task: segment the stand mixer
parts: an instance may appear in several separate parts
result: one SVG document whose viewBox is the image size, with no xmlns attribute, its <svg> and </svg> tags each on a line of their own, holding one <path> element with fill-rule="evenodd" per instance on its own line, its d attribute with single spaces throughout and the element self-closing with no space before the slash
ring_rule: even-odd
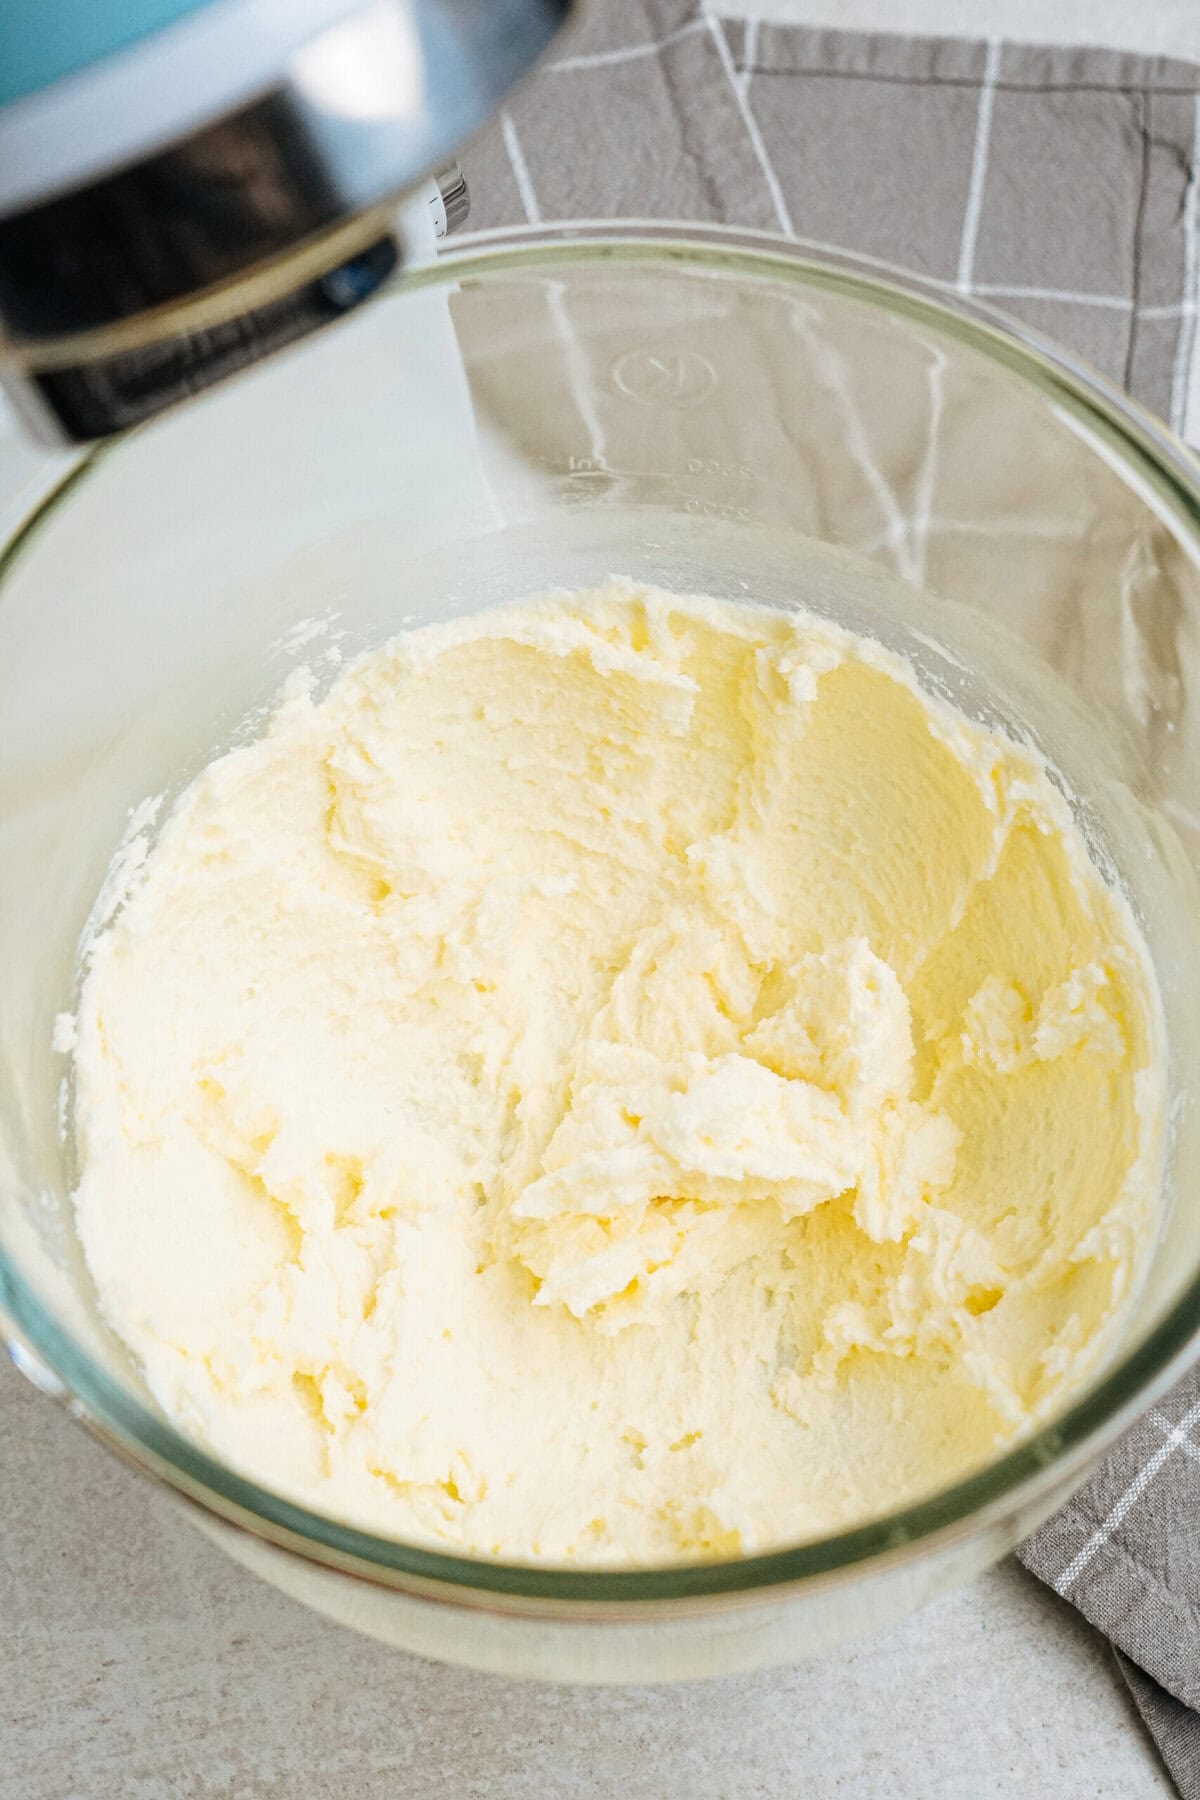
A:
<svg viewBox="0 0 1200 1800">
<path fill-rule="evenodd" d="M 568 0 L 83 0 L 10 0 L 0 19 L 0 374 L 27 432 L 46 444 L 88 443 L 139 423 L 358 306 L 414 249 L 414 218 L 427 208 L 439 237 L 467 215 L 466 182 L 448 158 L 538 57 L 570 7 Z"/>
</svg>

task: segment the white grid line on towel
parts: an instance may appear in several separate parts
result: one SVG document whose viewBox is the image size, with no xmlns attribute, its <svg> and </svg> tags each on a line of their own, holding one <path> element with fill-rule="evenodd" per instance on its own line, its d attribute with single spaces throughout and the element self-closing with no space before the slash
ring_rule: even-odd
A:
<svg viewBox="0 0 1200 1800">
<path fill-rule="evenodd" d="M 742 76 L 748 90 L 757 58 L 761 21 L 756 17 L 747 21 L 743 46 L 743 63 Z"/>
<path fill-rule="evenodd" d="M 1106 1543 L 1176 1450 L 1183 1448 L 1189 1441 L 1187 1434 L 1193 1424 L 1200 1420 L 1200 1400 L 1190 1407 L 1176 1426 L 1168 1428 L 1164 1441 L 1141 1467 L 1105 1517 L 1055 1581 L 1056 1590 L 1064 1597 L 1097 1553 Z"/>
<path fill-rule="evenodd" d="M 979 92 L 976 128 L 967 198 L 964 213 L 957 277 L 957 290 L 964 294 L 971 292 L 978 235 L 981 221 L 989 155 L 996 81 L 999 77 L 1003 48 L 1000 40 L 989 38 L 984 70 Z"/>
<path fill-rule="evenodd" d="M 1182 1432 L 1182 1425 L 1173 1428 L 1170 1421 L 1157 1409 L 1148 1416 L 1151 1423 L 1168 1438 L 1172 1438 L 1174 1434 Z M 1190 1437 L 1184 1436 L 1174 1443 L 1174 1447 L 1179 1449 L 1188 1460 L 1200 1463 L 1200 1447 Z"/>
<path fill-rule="evenodd" d="M 1200 303 L 1200 98 L 1198 94 L 1194 105 L 1193 140 L 1182 213 L 1184 247 L 1183 310 L 1172 375 L 1170 399 L 1170 424 L 1179 434 L 1191 436 L 1193 429 L 1200 426 L 1200 419 L 1193 418 L 1193 371 L 1197 331 L 1197 310 Z"/>
<path fill-rule="evenodd" d="M 963 220 L 956 279 L 934 282 L 947 291 L 999 302 L 1029 302 L 1125 314 L 1135 313 L 1144 321 L 1181 321 L 1172 370 L 1169 418 L 1176 430 L 1186 430 L 1188 410 L 1200 414 L 1200 369 L 1194 369 L 1200 306 L 1200 180 L 1192 173 L 1181 210 L 1185 265 L 1181 300 L 1137 307 L 1132 295 L 1015 283 L 976 282 L 974 277 L 990 158 L 994 96 L 1001 77 L 1005 48 L 1001 39 L 988 40 L 980 79 L 971 171 Z M 543 65 L 543 72 L 605 70 L 656 56 L 664 48 L 704 31 L 710 34 L 764 180 L 779 229 L 792 238 L 796 233 L 789 206 L 751 105 L 750 90 L 761 38 L 761 19 L 745 19 L 741 62 L 734 61 L 726 34 L 726 22 L 715 7 L 690 17 L 655 39 L 558 58 Z M 544 217 L 511 113 L 501 115 L 503 137 L 526 219 L 539 224 Z M 1196 141 L 1190 167 L 1200 169 L 1200 94 L 1196 101 Z"/>
<path fill-rule="evenodd" d="M 738 76 L 728 45 L 721 20 L 713 14 L 705 14 L 705 19 L 740 112 L 753 150 L 766 182 L 780 230 L 790 239 L 796 236 L 787 204 L 748 99 L 747 93 Z"/>
<path fill-rule="evenodd" d="M 501 114 L 501 128 L 503 141 L 528 224 L 542 223 L 542 213 L 515 125 L 510 113 L 505 109 Z"/>
<path fill-rule="evenodd" d="M 697 16 L 665 34 L 660 39 L 601 51 L 587 52 L 552 60 L 540 65 L 542 72 L 559 73 L 617 66 L 655 56 L 665 47 L 706 29 L 706 17 Z"/>
</svg>

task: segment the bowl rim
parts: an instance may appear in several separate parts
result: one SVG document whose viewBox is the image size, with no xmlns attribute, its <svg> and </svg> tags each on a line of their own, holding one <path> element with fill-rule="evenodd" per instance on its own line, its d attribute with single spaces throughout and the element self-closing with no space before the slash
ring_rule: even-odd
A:
<svg viewBox="0 0 1200 1800">
<path fill-rule="evenodd" d="M 372 1533 L 291 1501 L 212 1458 L 115 1381 L 51 1317 L 0 1243 L 0 1315 L 13 1359 L 109 1447 L 223 1520 L 304 1558 L 429 1598 L 504 1612 L 613 1619 L 674 1613 L 785 1596 L 869 1564 L 872 1571 L 916 1559 L 991 1528 L 1004 1534 L 1000 1549 L 1037 1523 L 1130 1423 L 1161 1395 L 1200 1351 L 1200 1271 L 1163 1317 L 1133 1349 L 1108 1365 L 1061 1413 L 973 1473 L 902 1508 L 830 1536 L 732 1560 L 625 1568 L 512 1563 L 462 1555 Z M 1171 518 L 1181 545 L 1200 566 L 1200 461 L 1166 426 L 1083 361 L 988 303 L 882 262 L 772 233 L 652 221 L 546 223 L 465 234 L 430 263 L 401 273 L 382 290 L 391 296 L 470 279 L 613 261 L 786 281 L 905 317 L 1004 367 L 1064 413 L 1128 484 L 1149 490 Z M 0 548 L 0 590 L 9 565 L 88 473 L 120 448 L 117 440 L 83 453 L 54 479 Z"/>
</svg>

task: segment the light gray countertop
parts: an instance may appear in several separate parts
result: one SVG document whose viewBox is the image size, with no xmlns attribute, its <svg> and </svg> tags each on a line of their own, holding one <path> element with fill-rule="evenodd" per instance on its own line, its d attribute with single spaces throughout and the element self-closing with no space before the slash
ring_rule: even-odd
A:
<svg viewBox="0 0 1200 1800">
<path fill-rule="evenodd" d="M 592 1690 L 517 1683 L 420 1662 L 327 1623 L 235 1567 L 148 1483 L 114 1459 L 4 1364 L 0 1371 L 0 1617 L 6 1640 L 5 1705 L 0 1711 L 0 1795 L 5 1800 L 484 1800 L 619 1795 L 622 1800 L 771 1800 L 778 1796 L 984 1800 L 985 1795 L 1135 1800 L 1172 1791 L 1137 1720 L 1107 1646 L 1065 1605 L 1012 1562 L 886 1634 L 798 1668 L 688 1686 Z"/>
</svg>

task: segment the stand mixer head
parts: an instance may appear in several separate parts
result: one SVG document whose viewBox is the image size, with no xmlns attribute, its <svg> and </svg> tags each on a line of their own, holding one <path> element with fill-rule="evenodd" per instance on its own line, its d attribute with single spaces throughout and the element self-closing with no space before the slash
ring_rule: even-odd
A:
<svg viewBox="0 0 1200 1800">
<path fill-rule="evenodd" d="M 0 19 L 0 367 L 5 387 L 28 431 L 46 443 L 98 440 L 146 419 L 359 305 L 411 251 L 411 230 L 397 214 L 397 202 L 421 187 L 438 236 L 465 217 L 468 193 L 460 171 L 445 161 L 536 59 L 570 8 L 570 0 L 10 0 Z"/>
</svg>

